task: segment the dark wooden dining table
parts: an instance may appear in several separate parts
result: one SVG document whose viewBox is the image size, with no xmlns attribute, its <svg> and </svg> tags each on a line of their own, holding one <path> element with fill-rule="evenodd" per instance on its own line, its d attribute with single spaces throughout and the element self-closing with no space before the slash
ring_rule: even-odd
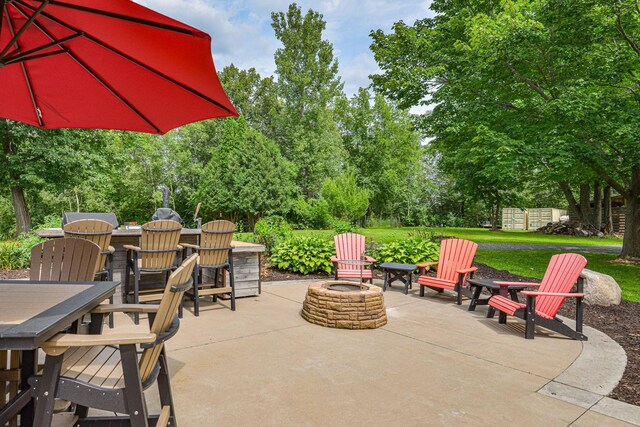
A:
<svg viewBox="0 0 640 427">
<path fill-rule="evenodd" d="M 37 372 L 37 350 L 42 343 L 80 319 L 103 301 L 113 295 L 119 282 L 100 281 L 96 282 L 56 282 L 17 280 L 0 280 L 0 350 L 19 350 L 21 355 L 20 380 L 20 391 L 10 402 L 0 409 L 0 427 L 16 415 L 20 414 L 20 424 L 27 427 L 33 424 L 34 403 L 30 395 L 28 379 Z"/>
</svg>

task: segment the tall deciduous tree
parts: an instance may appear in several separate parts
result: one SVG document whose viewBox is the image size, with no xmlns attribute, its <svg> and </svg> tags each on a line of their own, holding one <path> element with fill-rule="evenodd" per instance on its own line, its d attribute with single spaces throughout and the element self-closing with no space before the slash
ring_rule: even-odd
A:
<svg viewBox="0 0 640 427">
<path fill-rule="evenodd" d="M 405 111 L 398 109 L 381 95 L 372 96 L 368 90 L 361 88 L 348 104 L 341 107 L 340 122 L 343 138 L 343 143 L 348 155 L 347 162 L 357 170 L 358 183 L 370 192 L 370 208 L 373 214 L 381 218 L 394 216 L 406 221 L 414 207 L 413 198 L 427 189 L 413 185 L 422 172 L 420 137 L 413 129 L 413 124 L 410 115 Z M 408 193 L 417 193 L 412 196 Z"/>
<path fill-rule="evenodd" d="M 275 139 L 281 147 L 282 153 L 297 166 L 297 183 L 306 195 L 317 194 L 326 176 L 335 176 L 341 166 L 341 142 L 331 107 L 336 99 L 342 92 L 342 84 L 338 75 L 338 61 L 334 58 L 332 44 L 321 37 L 326 25 L 321 14 L 310 10 L 303 16 L 300 8 L 293 2 L 286 12 L 272 12 L 272 25 L 276 36 L 284 45 L 275 52 L 277 83 L 277 92 L 282 104 L 282 110 L 277 119 L 277 131 Z"/>
<path fill-rule="evenodd" d="M 484 127 L 514 147 L 511 166 L 562 183 L 567 176 L 579 178 L 576 182 L 592 181 L 596 177 L 623 195 L 627 202 L 627 224 L 622 256 L 640 257 L 640 151 L 638 147 L 640 120 L 637 113 L 640 66 L 640 51 L 637 40 L 640 36 L 640 14 L 633 1 L 576 0 L 571 2 L 551 0 L 510 0 L 502 2 L 454 2 L 437 0 L 431 6 L 437 14 L 435 18 L 418 21 L 411 27 L 397 22 L 392 33 L 374 32 L 372 48 L 384 73 L 374 77 L 376 87 L 406 106 L 430 101 L 436 105 L 424 123 L 443 151 L 460 149 L 461 141 L 472 141 Z M 483 156 L 489 164 L 495 161 L 494 151 L 485 149 Z"/>
</svg>

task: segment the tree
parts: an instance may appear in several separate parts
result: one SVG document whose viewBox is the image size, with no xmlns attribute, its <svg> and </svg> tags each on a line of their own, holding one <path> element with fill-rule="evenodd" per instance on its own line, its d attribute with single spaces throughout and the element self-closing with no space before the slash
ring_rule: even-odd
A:
<svg viewBox="0 0 640 427">
<path fill-rule="evenodd" d="M 281 155 L 276 144 L 254 129 L 248 127 L 242 115 L 239 119 L 225 119 L 224 138 L 215 150 L 211 159 L 204 169 L 196 195 L 197 200 L 202 202 L 203 215 L 209 217 L 224 216 L 234 222 L 247 216 L 252 225 L 265 214 L 284 213 L 288 210 L 288 203 L 294 192 L 292 167 Z"/>
<path fill-rule="evenodd" d="M 579 0 L 568 2 L 552 0 L 512 0 L 503 2 L 474 2 L 470 4 L 435 0 L 431 6 L 437 13 L 435 18 L 417 21 L 413 26 L 396 23 L 392 35 L 374 31 L 372 48 L 383 71 L 381 75 L 373 77 L 376 88 L 406 106 L 429 102 L 435 105 L 433 111 L 422 123 L 443 153 L 477 137 L 480 129 L 487 129 L 514 147 L 511 167 L 519 165 L 532 175 L 570 187 L 567 176 L 576 179 L 575 183 L 593 181 L 594 177 L 605 182 L 627 199 L 627 223 L 622 256 L 640 257 L 640 155 L 638 147 L 637 91 L 640 57 L 635 40 L 640 28 L 640 14 L 630 1 Z M 487 162 L 493 162 L 491 150 L 483 150 Z"/>
<path fill-rule="evenodd" d="M 0 153 L 0 182 L 5 188 L 9 188 L 16 222 L 16 234 L 30 231 L 32 227 L 32 220 L 27 200 L 30 192 L 34 193 L 44 189 L 53 189 L 58 192 L 68 191 L 85 179 L 91 164 L 99 155 L 99 148 L 105 143 L 102 132 L 75 130 L 42 130 L 32 126 L 0 119 L 0 140 L 4 149 Z"/>
<path fill-rule="evenodd" d="M 348 156 L 346 162 L 357 170 L 358 184 L 370 192 L 370 211 L 379 217 L 398 216 L 404 219 L 408 219 L 415 204 L 411 193 L 419 193 L 425 190 L 418 185 L 414 185 L 422 172 L 420 139 L 418 134 L 413 131 L 413 124 L 408 113 L 395 107 L 381 95 L 372 96 L 368 90 L 361 88 L 348 104 L 341 106 L 340 123 L 343 136 L 343 143 Z"/>
<path fill-rule="evenodd" d="M 300 8 L 293 2 L 286 12 L 272 12 L 273 27 L 276 36 L 284 45 L 275 52 L 276 73 L 278 77 L 276 87 L 283 109 L 276 118 L 277 131 L 274 137 L 286 158 L 293 162 L 298 168 L 296 181 L 304 194 L 311 196 L 319 191 L 323 181 L 328 176 L 335 176 L 341 167 L 341 142 L 331 108 L 335 100 L 342 92 L 342 84 L 338 76 L 338 61 L 334 58 L 332 44 L 321 37 L 326 25 L 321 14 L 310 10 L 303 16 Z"/>
</svg>

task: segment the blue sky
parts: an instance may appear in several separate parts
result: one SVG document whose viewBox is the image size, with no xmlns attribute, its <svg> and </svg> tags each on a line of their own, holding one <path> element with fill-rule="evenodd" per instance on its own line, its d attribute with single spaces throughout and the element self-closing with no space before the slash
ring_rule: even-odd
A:
<svg viewBox="0 0 640 427">
<path fill-rule="evenodd" d="M 273 57 L 276 49 L 281 46 L 271 27 L 271 11 L 287 11 L 290 1 L 270 0 L 136 0 L 137 2 L 209 33 L 212 37 L 212 47 L 216 69 L 221 70 L 232 63 L 242 69 L 255 68 L 263 76 L 273 75 L 275 68 Z M 431 1 L 419 0 L 316 0 L 297 1 L 304 14 L 310 8 L 322 14 L 327 24 L 323 37 L 334 45 L 334 55 L 338 58 L 341 76 L 347 95 L 351 96 L 360 88 L 370 84 L 368 76 L 378 70 L 369 47 L 371 40 L 369 36 L 370 31 L 376 29 L 390 30 L 393 23 L 400 20 L 410 23 L 433 14 L 428 8 Z"/>
</svg>

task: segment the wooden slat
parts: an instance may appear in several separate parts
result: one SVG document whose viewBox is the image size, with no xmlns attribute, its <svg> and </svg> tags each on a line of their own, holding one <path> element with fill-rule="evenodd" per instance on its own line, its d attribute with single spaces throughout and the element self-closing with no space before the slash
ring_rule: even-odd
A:
<svg viewBox="0 0 640 427">
<path fill-rule="evenodd" d="M 93 281 L 100 250 L 98 245 L 83 239 L 63 238 L 49 240 L 33 247 L 31 253 L 31 261 L 30 276 L 31 280 L 52 281 Z"/>
</svg>

